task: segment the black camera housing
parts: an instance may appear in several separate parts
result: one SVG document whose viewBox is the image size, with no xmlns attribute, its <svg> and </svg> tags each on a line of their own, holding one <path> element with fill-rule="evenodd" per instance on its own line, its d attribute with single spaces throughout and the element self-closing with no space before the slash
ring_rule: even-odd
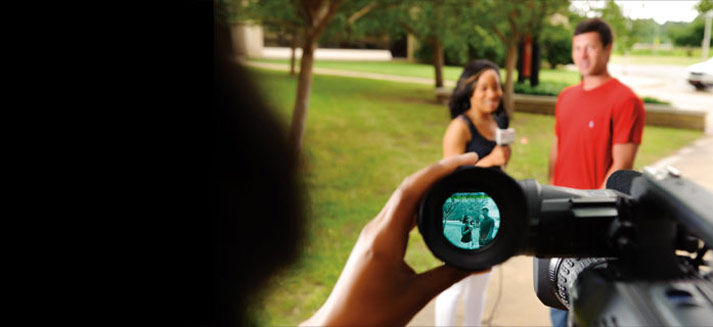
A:
<svg viewBox="0 0 713 327">
<path fill-rule="evenodd" d="M 617 218 L 631 215 L 632 204 L 628 196 L 612 190 L 579 190 L 561 187 L 543 186 L 532 180 L 516 181 L 498 169 L 471 167 L 462 167 L 436 183 L 427 193 L 421 203 L 418 222 L 419 229 L 428 247 L 436 257 L 454 266 L 468 270 L 481 270 L 503 262 L 514 255 L 521 254 L 542 257 L 571 256 L 579 257 L 598 256 L 612 256 L 616 254 L 615 248 L 609 242 L 603 242 L 608 236 L 612 222 Z M 483 192 L 490 196 L 500 210 L 500 230 L 494 240 L 485 247 L 475 250 L 466 250 L 453 246 L 444 235 L 442 206 L 451 195 L 461 192 Z"/>
<path fill-rule="evenodd" d="M 573 310 L 572 323 L 586 325 L 617 322 L 638 325 L 669 325 L 683 322 L 709 325 L 713 318 L 713 285 L 710 272 L 699 268 L 706 263 L 703 259 L 713 243 L 713 195 L 698 185 L 682 178 L 673 170 L 620 171 L 612 174 L 605 190 L 581 190 L 537 184 L 534 180 L 516 181 L 497 169 L 462 167 L 433 185 L 421 202 L 418 220 L 419 229 L 427 245 L 434 255 L 448 264 L 467 270 L 482 270 L 501 263 L 515 255 L 535 255 L 535 283 L 537 296 L 545 305 Z M 450 242 L 444 233 L 446 221 L 442 206 L 450 196 L 461 192 L 482 192 L 491 197 L 500 211 L 500 230 L 491 243 L 474 250 L 461 249 Z M 681 255 L 676 251 L 687 251 L 691 255 Z"/>
</svg>

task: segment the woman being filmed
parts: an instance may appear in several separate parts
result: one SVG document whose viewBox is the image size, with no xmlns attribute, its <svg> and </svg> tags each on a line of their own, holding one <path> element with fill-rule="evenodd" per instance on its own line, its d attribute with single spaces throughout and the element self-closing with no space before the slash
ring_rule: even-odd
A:
<svg viewBox="0 0 713 327">
<path fill-rule="evenodd" d="M 475 151 L 481 159 L 475 165 L 480 167 L 502 169 L 509 162 L 510 150 L 508 146 L 497 145 L 495 141 L 497 129 L 507 128 L 508 121 L 502 102 L 503 94 L 498 65 L 486 60 L 474 60 L 467 64 L 450 99 L 449 108 L 452 120 L 445 133 L 443 140 L 443 158 Z M 461 295 L 464 295 L 464 325 L 468 326 L 481 325 L 481 316 L 485 300 L 485 291 L 491 272 L 474 274 L 455 284 L 440 294 L 436 300 L 435 321 L 436 326 L 454 326 L 455 322 L 457 303 Z"/>
</svg>

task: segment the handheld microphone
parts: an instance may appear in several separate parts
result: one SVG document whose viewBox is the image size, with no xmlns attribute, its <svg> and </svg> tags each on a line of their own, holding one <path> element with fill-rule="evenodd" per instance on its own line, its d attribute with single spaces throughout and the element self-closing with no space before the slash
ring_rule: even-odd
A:
<svg viewBox="0 0 713 327">
<path fill-rule="evenodd" d="M 514 128 L 509 128 L 505 129 L 497 129 L 496 132 L 496 144 L 499 145 L 507 145 L 513 143 L 515 140 L 515 132 Z"/>
</svg>

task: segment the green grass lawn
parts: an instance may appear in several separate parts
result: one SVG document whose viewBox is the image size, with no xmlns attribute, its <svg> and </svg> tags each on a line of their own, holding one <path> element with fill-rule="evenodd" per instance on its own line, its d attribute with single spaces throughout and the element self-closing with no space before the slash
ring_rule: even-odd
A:
<svg viewBox="0 0 713 327">
<path fill-rule="evenodd" d="M 270 288 L 250 310 L 256 313 L 260 326 L 295 325 L 314 313 L 325 300 L 337 279 L 362 226 L 376 215 L 403 178 L 417 170 L 440 159 L 442 136 L 449 122 L 447 108 L 434 102 L 431 86 L 328 76 L 315 76 L 312 90 L 304 144 L 305 167 L 305 183 L 308 193 L 308 233 L 299 262 L 272 279 Z M 517 179 L 534 178 L 543 184 L 546 180 L 548 155 L 553 135 L 553 116 L 517 113 L 512 125 L 517 130 L 517 140 L 507 172 Z M 646 126 L 643 141 L 635 166 L 640 168 L 676 151 L 701 136 L 702 132 Z M 295 96 L 296 80 L 286 73 L 251 69 L 254 80 L 261 86 L 263 98 L 270 102 L 287 129 Z M 440 264 L 431 255 L 417 231 L 413 231 L 408 246 L 407 261 L 419 272 Z M 527 139 L 527 144 L 520 143 L 521 139 Z"/>
</svg>

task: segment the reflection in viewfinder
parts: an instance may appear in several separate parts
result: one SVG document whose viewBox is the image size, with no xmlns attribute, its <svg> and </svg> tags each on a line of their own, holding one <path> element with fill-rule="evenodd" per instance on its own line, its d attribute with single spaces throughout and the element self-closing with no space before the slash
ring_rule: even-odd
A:
<svg viewBox="0 0 713 327">
<path fill-rule="evenodd" d="M 487 194 L 483 192 L 470 192 L 468 193 L 454 193 L 443 203 L 443 234 L 449 242 L 459 248 L 470 250 L 478 249 L 487 245 L 496 237 L 500 226 L 500 212 L 494 200 Z"/>
</svg>

